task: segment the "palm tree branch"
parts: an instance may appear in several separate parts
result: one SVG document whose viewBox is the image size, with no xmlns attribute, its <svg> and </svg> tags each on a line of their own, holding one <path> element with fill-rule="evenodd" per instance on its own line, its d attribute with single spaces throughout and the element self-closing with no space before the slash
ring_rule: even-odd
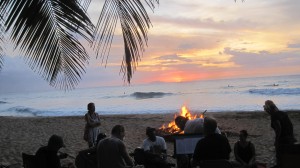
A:
<svg viewBox="0 0 300 168">
<path fill-rule="evenodd" d="M 26 61 L 33 70 L 38 72 L 45 80 L 49 81 L 50 85 L 64 89 L 74 88 L 78 83 L 83 73 L 85 73 L 85 66 L 88 62 L 89 57 L 85 49 L 79 41 L 77 36 L 79 36 L 91 43 L 93 39 L 93 35 L 92 33 L 94 28 L 86 13 L 78 3 L 76 0 L 60 1 L 62 0 L 19 0 L 10 3 L 6 8 L 9 14 L 6 20 L 5 26 L 7 27 L 7 30 L 11 30 L 11 38 L 14 43 L 16 48 L 20 48 L 21 51 L 25 53 Z"/>
<path fill-rule="evenodd" d="M 114 34 L 115 28 L 111 29 L 111 27 L 116 27 L 116 19 L 119 19 L 120 23 L 121 23 L 122 35 L 124 43 L 124 56 L 121 67 L 121 72 L 124 72 L 124 78 L 126 73 L 127 82 L 130 83 L 131 77 L 132 79 L 132 74 L 141 58 L 145 45 L 147 46 L 147 41 L 148 39 L 147 34 L 151 24 L 148 14 L 141 0 L 106 0 L 102 9 L 95 31 L 95 41 L 94 45 L 97 55 L 99 54 L 102 58 L 105 56 L 109 55 L 111 44 L 111 39 Z M 145 0 L 147 7 L 148 5 L 152 11 L 154 8 L 156 3 L 158 4 L 160 0 Z M 100 50 L 105 52 L 98 53 Z"/>
</svg>

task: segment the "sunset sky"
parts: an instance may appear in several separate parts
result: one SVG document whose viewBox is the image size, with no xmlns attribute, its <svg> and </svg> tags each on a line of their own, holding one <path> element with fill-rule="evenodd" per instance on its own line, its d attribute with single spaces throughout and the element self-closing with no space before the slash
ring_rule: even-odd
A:
<svg viewBox="0 0 300 168">
<path fill-rule="evenodd" d="M 300 10 L 300 0 L 277 0 L 273 1 L 245 0 L 244 2 L 231 0 L 187 0 L 160 0 L 160 4 L 156 8 L 154 12 L 149 12 L 153 27 L 149 31 L 148 48 L 141 59 L 132 79 L 132 85 L 151 82 L 179 82 L 212 79 L 283 75 L 300 74 Z M 119 30 L 117 30 L 111 53 L 107 65 L 101 63 L 101 58 L 94 59 L 95 53 L 89 48 L 89 53 L 92 58 L 86 72 L 77 88 L 111 85 L 123 85 L 122 74 L 119 74 L 121 61 L 123 56 L 123 46 Z M 13 57 L 20 53 L 15 53 L 5 57 L 5 64 L 0 76 L 0 92 L 10 90 L 18 91 L 25 90 L 52 89 L 38 74 L 31 71 L 19 57 Z M 95 22 L 102 7 L 101 3 L 93 2 L 89 10 L 91 16 Z"/>
</svg>

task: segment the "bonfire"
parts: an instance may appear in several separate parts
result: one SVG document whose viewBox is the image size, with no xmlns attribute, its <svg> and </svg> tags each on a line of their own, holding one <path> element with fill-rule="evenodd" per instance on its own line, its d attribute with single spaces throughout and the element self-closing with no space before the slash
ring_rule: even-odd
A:
<svg viewBox="0 0 300 168">
<path fill-rule="evenodd" d="M 175 118 L 178 116 L 182 116 L 188 118 L 189 120 L 197 118 L 203 118 L 206 111 L 206 109 L 202 114 L 196 115 L 198 114 L 193 115 L 191 114 L 186 106 L 182 106 L 180 111 L 179 114 L 175 114 L 173 120 L 167 124 L 163 124 L 159 129 L 159 133 L 163 136 L 175 134 L 183 134 L 184 132 L 178 128 L 176 124 L 175 123 Z"/>
</svg>

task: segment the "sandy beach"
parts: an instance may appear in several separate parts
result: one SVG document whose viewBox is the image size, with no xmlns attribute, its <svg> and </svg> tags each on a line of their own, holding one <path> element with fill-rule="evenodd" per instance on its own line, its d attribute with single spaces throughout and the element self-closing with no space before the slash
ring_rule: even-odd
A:
<svg viewBox="0 0 300 168">
<path fill-rule="evenodd" d="M 21 153 L 24 152 L 30 154 L 34 154 L 40 146 L 47 144 L 48 139 L 52 134 L 56 134 L 62 136 L 67 147 L 61 150 L 75 157 L 79 151 L 87 148 L 87 144 L 83 139 L 83 131 L 85 123 L 83 116 L 77 116 L 75 117 L 0 117 L 0 164 L 6 165 L 15 164 L 21 165 L 22 163 Z M 206 113 L 206 116 L 211 116 L 216 119 L 221 130 L 227 133 L 232 149 L 234 144 L 238 139 L 238 134 L 241 129 L 246 129 L 250 135 L 248 139 L 252 141 L 256 147 L 257 161 L 268 164 L 268 167 L 273 164 L 275 155 L 273 146 L 274 140 L 274 133 L 270 126 L 270 118 L 266 113 L 261 111 L 262 112 L 228 112 L 216 113 L 210 112 Z M 145 115 L 107 115 L 101 116 L 102 122 L 101 131 L 109 135 L 112 127 L 117 124 L 121 124 L 125 126 L 126 135 L 124 141 L 127 146 L 128 151 L 132 152 L 136 147 L 140 146 L 144 138 L 146 138 L 145 131 L 146 127 L 149 126 L 157 128 L 161 127 L 164 123 L 168 123 L 174 118 L 174 114 L 149 114 Z M 300 130 L 300 111 L 288 112 L 294 126 L 294 130 Z M 168 154 L 173 154 L 173 143 L 168 141 Z M 300 132 L 294 131 L 297 139 L 300 140 Z M 175 159 L 170 158 L 170 162 L 175 162 Z M 231 159 L 234 160 L 233 153 L 231 153 Z M 68 161 L 73 161 L 70 157 Z"/>
</svg>

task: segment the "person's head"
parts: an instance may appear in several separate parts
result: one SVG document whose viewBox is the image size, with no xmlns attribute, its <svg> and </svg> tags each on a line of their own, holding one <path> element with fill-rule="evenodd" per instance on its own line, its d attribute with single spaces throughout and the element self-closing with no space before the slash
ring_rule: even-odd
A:
<svg viewBox="0 0 300 168">
<path fill-rule="evenodd" d="M 120 140 L 124 140 L 123 139 L 125 136 L 125 128 L 121 125 L 116 125 L 112 128 L 111 135 L 112 135 L 120 139 Z"/>
<path fill-rule="evenodd" d="M 97 144 L 103 139 L 107 137 L 105 133 L 99 133 L 97 136 L 96 144 Z"/>
<path fill-rule="evenodd" d="M 203 127 L 204 133 L 205 135 L 209 135 L 215 133 L 215 131 L 217 127 L 217 123 L 215 119 L 209 117 L 205 117 L 204 120 Z"/>
<path fill-rule="evenodd" d="M 54 134 L 54 135 L 51 136 L 48 141 L 48 145 L 49 149 L 56 151 L 58 151 L 60 148 L 65 147 L 62 137 L 59 136 Z"/>
<path fill-rule="evenodd" d="M 95 104 L 91 102 L 91 104 L 90 102 L 87 106 L 87 110 L 90 112 L 95 112 Z"/>
<path fill-rule="evenodd" d="M 177 126 L 178 127 L 182 130 L 184 130 L 185 125 L 188 120 L 188 118 L 181 116 L 177 116 L 175 119 L 175 123 Z"/>
<path fill-rule="evenodd" d="M 147 127 L 146 130 L 146 134 L 151 141 L 155 141 L 156 139 L 156 129 L 155 128 Z"/>
<path fill-rule="evenodd" d="M 264 107 L 264 111 L 271 115 L 272 115 L 273 112 L 277 112 L 278 110 L 277 106 L 275 104 L 272 100 L 266 100 L 265 103 L 266 104 L 262 107 Z"/>
<path fill-rule="evenodd" d="M 246 140 L 248 136 L 248 132 L 245 130 L 241 130 L 239 135 L 240 141 L 246 141 Z"/>
</svg>

